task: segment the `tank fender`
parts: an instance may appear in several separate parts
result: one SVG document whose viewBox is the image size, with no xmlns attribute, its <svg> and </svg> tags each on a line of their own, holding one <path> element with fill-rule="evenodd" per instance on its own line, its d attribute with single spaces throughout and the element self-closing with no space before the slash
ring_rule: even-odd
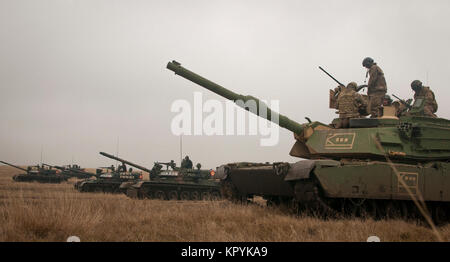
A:
<svg viewBox="0 0 450 262">
<path fill-rule="evenodd" d="M 125 189 L 130 187 L 136 183 L 134 182 L 122 182 L 119 187 L 119 189 Z"/>
<path fill-rule="evenodd" d="M 134 183 L 131 185 L 129 186 L 136 188 L 140 188 L 144 182 L 147 182 L 145 181 L 140 181 L 136 183 Z"/>
<path fill-rule="evenodd" d="M 291 164 L 288 172 L 285 178 L 283 179 L 286 181 L 294 181 L 299 180 L 306 179 L 310 178 L 311 171 L 317 166 L 321 167 L 328 166 L 337 166 L 341 165 L 339 161 L 329 160 L 304 160 Z"/>
</svg>

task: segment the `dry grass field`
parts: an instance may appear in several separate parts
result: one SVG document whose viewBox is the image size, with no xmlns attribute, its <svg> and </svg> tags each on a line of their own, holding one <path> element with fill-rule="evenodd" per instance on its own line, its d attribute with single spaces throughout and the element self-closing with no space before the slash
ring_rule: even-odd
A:
<svg viewBox="0 0 450 262">
<path fill-rule="evenodd" d="M 224 201 L 189 201 L 132 200 L 123 195 L 115 195 L 99 193 L 79 193 L 73 189 L 73 181 L 59 184 L 20 183 L 12 181 L 11 177 L 21 171 L 5 166 L 0 166 L 0 241 L 66 241 L 67 237 L 74 235 L 79 236 L 84 241 L 251 241 L 366 241 L 369 236 L 376 235 L 383 241 L 436 241 L 436 237 L 430 229 L 412 222 L 407 222 L 398 220 L 378 221 L 360 219 L 324 220 L 311 217 L 298 217 L 275 208 L 269 208 L 262 205 L 239 205 Z M 446 241 L 450 241 L 450 224 L 439 228 L 440 233 Z"/>
</svg>

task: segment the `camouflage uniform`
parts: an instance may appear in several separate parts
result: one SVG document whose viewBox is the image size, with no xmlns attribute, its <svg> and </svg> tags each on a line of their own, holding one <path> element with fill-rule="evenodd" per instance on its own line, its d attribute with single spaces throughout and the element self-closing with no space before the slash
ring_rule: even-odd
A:
<svg viewBox="0 0 450 262">
<path fill-rule="evenodd" d="M 434 93 L 431 91 L 429 87 L 423 86 L 421 86 L 423 87 L 419 90 L 415 92 L 414 97 L 415 101 L 418 97 L 422 97 L 425 99 L 424 110 L 424 115 L 426 116 L 433 117 L 437 117 L 434 113 L 437 111 L 438 107 L 437 102 L 436 102 Z"/>
<path fill-rule="evenodd" d="M 340 120 L 337 128 L 349 128 L 349 122 L 350 118 L 357 118 L 361 117 L 359 112 L 362 107 L 366 106 L 365 100 L 363 98 L 360 94 L 356 92 L 356 83 L 352 82 L 345 87 L 341 87 L 336 103 L 336 107 L 338 110 Z"/>
<path fill-rule="evenodd" d="M 371 115 L 371 118 L 373 118 L 381 116 L 382 108 L 383 101 L 387 91 L 387 87 L 385 78 L 382 69 L 375 63 L 373 63 L 368 70 L 369 78 L 368 86 L 368 90 L 367 94 L 369 98 L 369 111 Z"/>
<path fill-rule="evenodd" d="M 192 169 L 193 165 L 192 161 L 190 160 L 188 156 L 187 156 L 182 160 L 181 164 L 181 168 Z"/>
</svg>

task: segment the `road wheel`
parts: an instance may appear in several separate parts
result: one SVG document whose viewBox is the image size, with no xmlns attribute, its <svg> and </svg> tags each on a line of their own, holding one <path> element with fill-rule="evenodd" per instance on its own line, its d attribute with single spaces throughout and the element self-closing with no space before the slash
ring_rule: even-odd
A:
<svg viewBox="0 0 450 262">
<path fill-rule="evenodd" d="M 190 200 L 190 196 L 189 192 L 185 191 L 181 192 L 180 196 L 181 200 Z"/>
<path fill-rule="evenodd" d="M 202 200 L 209 201 L 211 200 L 211 194 L 208 192 L 203 192 L 201 198 Z"/>
<path fill-rule="evenodd" d="M 166 200 L 166 194 L 162 191 L 157 191 L 155 194 L 155 198 L 161 200 Z"/>
<path fill-rule="evenodd" d="M 386 219 L 395 219 L 400 217 L 400 214 L 398 206 L 393 202 L 395 201 L 388 201 L 385 207 L 386 217 Z"/>
<path fill-rule="evenodd" d="M 432 208 L 432 218 L 435 224 L 439 226 L 445 224 L 447 221 L 447 216 L 445 208 L 441 205 L 443 204 L 435 204 Z"/>
<path fill-rule="evenodd" d="M 200 200 L 200 196 L 198 192 L 197 191 L 193 191 L 192 193 L 191 191 L 191 199 L 194 200 Z"/>
<path fill-rule="evenodd" d="M 134 199 L 138 198 L 138 193 L 137 189 L 131 187 L 126 189 L 126 194 L 129 198 L 133 198 Z"/>
<path fill-rule="evenodd" d="M 168 195 L 169 200 L 178 200 L 178 195 L 177 191 L 170 191 Z"/>
<path fill-rule="evenodd" d="M 137 194 L 141 195 L 142 198 L 150 199 L 154 199 L 155 197 L 155 192 L 145 190 L 147 189 L 139 189 L 139 193 Z"/>
<path fill-rule="evenodd" d="M 211 194 L 211 200 L 216 201 L 221 199 L 221 196 L 220 192 L 216 191 L 213 191 Z"/>
</svg>

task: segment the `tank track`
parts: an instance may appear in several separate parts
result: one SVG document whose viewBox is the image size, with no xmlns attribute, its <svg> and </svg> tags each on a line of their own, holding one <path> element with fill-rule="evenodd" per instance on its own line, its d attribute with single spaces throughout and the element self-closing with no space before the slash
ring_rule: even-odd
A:
<svg viewBox="0 0 450 262">
<path fill-rule="evenodd" d="M 350 218 L 354 217 L 363 218 L 370 218 L 375 220 L 386 219 L 401 219 L 406 221 L 412 220 L 425 222 L 425 219 L 412 200 L 386 200 L 353 198 L 327 198 L 323 192 L 316 178 L 313 176 L 309 179 L 295 182 L 291 185 L 294 187 L 294 197 L 265 196 L 267 206 L 288 207 L 293 214 L 317 217 L 323 219 L 329 219 Z M 426 204 L 427 210 L 433 221 L 437 225 L 443 225 L 450 222 L 450 203 L 445 203 L 428 201 Z M 222 185 L 222 189 L 230 193 L 224 193 L 224 197 L 229 200 L 236 203 L 242 203 L 246 202 L 248 197 L 253 197 L 240 195 L 233 183 L 228 177 Z"/>
<path fill-rule="evenodd" d="M 218 200 L 222 198 L 222 194 L 218 188 L 211 186 L 186 185 L 174 184 L 168 184 L 146 185 L 144 184 L 136 188 L 132 186 L 127 189 L 126 195 L 131 198 L 144 199 L 174 200 Z"/>
<path fill-rule="evenodd" d="M 13 177 L 13 180 L 16 182 L 30 182 L 49 183 L 60 183 L 68 180 L 67 179 L 66 177 L 53 177 L 38 175 L 40 176 L 33 176 L 33 177 L 29 175 L 17 175 Z"/>
</svg>

